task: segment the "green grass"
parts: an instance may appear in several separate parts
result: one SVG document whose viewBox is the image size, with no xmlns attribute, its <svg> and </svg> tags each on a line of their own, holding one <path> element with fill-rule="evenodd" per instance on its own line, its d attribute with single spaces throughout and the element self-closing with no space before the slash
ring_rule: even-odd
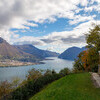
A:
<svg viewBox="0 0 100 100">
<path fill-rule="evenodd" d="M 40 92 L 38 93 L 29 100 L 100 100 L 100 90 L 99 88 L 95 88 L 92 81 L 91 80 L 91 75 L 88 73 L 81 73 L 79 74 L 72 74 L 62 78 L 50 84 L 44 89 Z"/>
</svg>

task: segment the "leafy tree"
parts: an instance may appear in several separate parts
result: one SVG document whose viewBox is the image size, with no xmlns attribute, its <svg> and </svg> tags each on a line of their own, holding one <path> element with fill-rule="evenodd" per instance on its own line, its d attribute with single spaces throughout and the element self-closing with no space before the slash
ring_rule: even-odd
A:
<svg viewBox="0 0 100 100">
<path fill-rule="evenodd" d="M 69 74 L 70 72 L 71 71 L 67 68 L 62 69 L 59 73 L 61 76 L 64 76 Z"/>
<path fill-rule="evenodd" d="M 88 60 L 88 53 L 89 55 L 88 50 L 84 51 L 83 52 L 83 56 L 81 57 L 84 69 L 87 71 L 91 70 L 90 69 L 89 62 L 88 63 L 89 58 Z"/>
<path fill-rule="evenodd" d="M 84 71 L 85 69 L 84 70 L 82 59 L 81 59 L 84 54 L 84 52 L 82 52 L 78 55 L 78 59 L 76 59 L 75 58 L 74 67 L 73 71 L 75 72 Z"/>
<path fill-rule="evenodd" d="M 11 83 L 14 88 L 17 88 L 20 83 L 20 78 L 18 77 L 14 77 L 12 81 L 12 83 Z"/>
<path fill-rule="evenodd" d="M 43 75 L 42 74 L 40 71 L 33 68 L 34 69 L 32 69 L 28 72 L 27 79 L 28 80 L 36 80 Z"/>
<path fill-rule="evenodd" d="M 98 71 L 98 65 L 99 61 L 98 63 L 99 59 L 99 55 L 98 52 L 96 48 L 90 48 L 88 51 L 88 59 L 87 57 L 88 61 L 88 65 L 91 71 L 96 72 Z"/>
<path fill-rule="evenodd" d="M 91 30 L 87 33 L 89 34 L 86 34 L 86 41 L 88 45 L 88 47 L 94 47 L 98 49 L 96 50 L 100 50 L 100 25 L 94 25 L 96 26 L 92 29 L 89 29 Z"/>
<path fill-rule="evenodd" d="M 48 69 L 47 69 L 44 74 L 44 76 L 47 75 L 52 75 L 52 71 Z"/>
<path fill-rule="evenodd" d="M 98 67 L 99 56 L 98 52 L 100 49 L 100 25 L 95 25 L 93 29 L 90 29 L 89 33 L 86 35 L 86 41 L 88 45 L 87 47 L 89 48 L 88 51 L 88 67 L 89 65 L 92 71 L 96 71 L 97 73 Z"/>
<path fill-rule="evenodd" d="M 60 76 L 62 75 L 60 75 L 56 73 L 55 72 L 55 71 L 46 70 L 48 71 L 46 72 L 51 72 L 44 75 L 41 75 L 43 76 L 36 78 L 38 77 L 32 77 L 34 76 L 33 72 L 35 71 L 36 73 L 37 71 L 33 69 L 29 72 L 31 72 L 33 73 L 28 75 L 32 75 L 31 79 L 29 78 L 30 79 L 26 81 L 24 85 L 22 85 L 12 92 L 11 95 L 7 100 L 29 100 L 30 97 L 34 95 L 38 92 L 48 84 L 62 77 Z M 35 78 L 35 82 L 34 80 Z"/>
<path fill-rule="evenodd" d="M 95 48 L 91 48 L 87 50 L 80 53 L 78 57 L 79 58 L 75 60 L 74 65 L 74 72 L 81 71 L 90 71 L 97 72 L 98 70 L 98 63 L 99 59 L 98 61 L 99 57 L 98 52 Z"/>
<path fill-rule="evenodd" d="M 0 100 L 1 100 L 1 98 L 7 95 L 11 92 L 13 91 L 12 85 L 7 81 L 3 81 L 5 82 L 0 82 Z"/>
<path fill-rule="evenodd" d="M 56 72 L 53 68 L 52 73 L 52 74 L 56 74 Z"/>
<path fill-rule="evenodd" d="M 75 60 L 74 66 L 74 70 L 78 70 L 89 71 L 93 71 L 97 72 L 98 70 L 98 65 L 99 57 L 98 52 L 100 49 L 100 25 L 94 25 L 96 26 L 87 33 L 89 34 L 86 34 L 86 41 L 88 45 L 87 46 L 88 49 L 87 50 L 80 53 L 78 57 L 79 58 Z"/>
</svg>

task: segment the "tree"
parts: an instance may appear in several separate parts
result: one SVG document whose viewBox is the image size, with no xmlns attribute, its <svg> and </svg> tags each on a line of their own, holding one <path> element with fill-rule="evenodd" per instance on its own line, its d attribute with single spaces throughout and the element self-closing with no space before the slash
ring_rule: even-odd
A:
<svg viewBox="0 0 100 100">
<path fill-rule="evenodd" d="M 86 41 L 88 45 L 88 47 L 94 47 L 98 50 L 100 50 L 100 25 L 94 25 L 96 26 L 92 29 L 89 29 L 91 30 L 87 33 L 89 34 L 86 34 Z"/>
<path fill-rule="evenodd" d="M 20 83 L 20 81 L 21 81 L 19 77 L 14 77 L 12 81 L 12 83 L 11 83 L 14 88 L 17 88 Z"/>
<path fill-rule="evenodd" d="M 93 29 L 89 29 L 91 30 L 87 33 L 89 34 L 86 34 L 86 41 L 88 45 L 87 47 L 89 48 L 88 57 L 88 62 L 90 66 L 92 69 L 92 71 L 96 71 L 97 73 L 98 67 L 99 56 L 98 52 L 100 49 L 100 25 L 95 25 Z"/>
<path fill-rule="evenodd" d="M 12 84 L 7 81 L 3 81 L 5 82 L 0 82 L 0 99 L 1 100 L 2 97 L 3 99 L 3 97 L 8 95 L 9 93 L 13 91 L 13 89 Z"/>
<path fill-rule="evenodd" d="M 74 65 L 74 72 L 81 71 L 90 71 L 97 72 L 98 70 L 98 63 L 99 59 L 98 61 L 99 57 L 98 52 L 95 48 L 91 48 L 89 49 L 84 51 L 79 54 L 78 59 L 75 60 Z"/>
<path fill-rule="evenodd" d="M 90 69 L 90 67 L 88 61 L 89 60 L 88 57 L 88 52 L 90 51 L 86 50 L 84 51 L 83 52 L 83 56 L 81 58 L 83 65 L 84 69 L 87 71 L 91 70 Z"/>
<path fill-rule="evenodd" d="M 90 67 L 91 71 L 96 72 L 98 71 L 98 67 L 99 59 L 99 55 L 97 50 L 94 46 L 92 49 L 91 47 L 88 51 L 88 59 L 87 57 L 88 61 L 88 66 Z"/>
<path fill-rule="evenodd" d="M 100 49 L 100 25 L 94 25 L 96 26 L 87 33 L 89 34 L 86 34 L 86 41 L 88 45 L 87 46 L 88 49 L 87 50 L 80 53 L 78 57 L 79 58 L 75 60 L 74 67 L 75 70 L 78 70 L 91 71 L 97 72 L 98 70 L 98 66 L 99 56 L 98 52 Z"/>
<path fill-rule="evenodd" d="M 84 71 L 85 70 L 83 66 L 82 57 L 84 54 L 84 52 L 81 52 L 78 56 L 77 60 L 76 58 L 74 63 L 74 67 L 73 71 L 75 72 Z"/>
<path fill-rule="evenodd" d="M 70 72 L 71 71 L 67 68 L 62 69 L 59 73 L 61 76 L 64 76 L 69 74 Z"/>
<path fill-rule="evenodd" d="M 40 71 L 33 68 L 33 70 L 32 68 L 29 72 L 28 70 L 27 80 L 35 80 L 36 81 L 40 76 L 41 78 L 42 74 Z"/>
</svg>

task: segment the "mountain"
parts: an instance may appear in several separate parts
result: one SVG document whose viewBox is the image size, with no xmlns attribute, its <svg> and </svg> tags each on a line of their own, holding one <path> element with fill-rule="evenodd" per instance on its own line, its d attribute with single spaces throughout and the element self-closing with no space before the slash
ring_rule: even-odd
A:
<svg viewBox="0 0 100 100">
<path fill-rule="evenodd" d="M 1 57 L 5 58 L 9 58 L 17 56 L 21 56 L 22 54 L 14 47 L 7 42 L 3 39 L 0 37 L 0 57 L 3 58 Z"/>
<path fill-rule="evenodd" d="M 28 62 L 37 62 L 44 59 L 46 57 L 51 57 L 58 56 L 58 53 L 53 52 L 39 49 L 35 47 L 32 45 L 10 45 L 7 41 L 0 37 L 0 60 L 3 60 L 8 59 L 21 61 Z"/>
<path fill-rule="evenodd" d="M 84 47 L 80 48 L 76 47 L 72 47 L 70 48 L 69 48 L 59 55 L 58 58 L 69 60 L 73 60 L 77 58 L 78 54 L 83 51 L 87 49 Z"/>
<path fill-rule="evenodd" d="M 46 57 L 58 57 L 59 55 L 59 53 L 54 52 L 46 50 L 43 50 L 43 56 Z"/>
<path fill-rule="evenodd" d="M 9 44 L 7 41 L 0 37 L 0 60 L 10 59 L 13 60 L 26 61 L 34 61 L 34 62 L 38 60 L 40 59 L 38 59 L 34 56 L 25 52 L 24 52 Z"/>
<path fill-rule="evenodd" d="M 35 56 L 36 57 L 40 59 L 44 59 L 46 57 L 57 57 L 59 54 L 58 53 L 45 50 L 43 50 L 39 49 L 34 46 L 29 44 L 24 44 L 26 45 L 15 45 L 13 46 L 20 50 L 24 52 Z"/>
</svg>

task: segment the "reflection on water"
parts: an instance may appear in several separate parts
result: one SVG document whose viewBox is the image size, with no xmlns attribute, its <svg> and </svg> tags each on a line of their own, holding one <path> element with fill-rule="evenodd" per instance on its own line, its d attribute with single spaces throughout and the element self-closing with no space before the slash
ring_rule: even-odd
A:
<svg viewBox="0 0 100 100">
<path fill-rule="evenodd" d="M 50 59 L 54 59 L 52 60 L 46 60 L 42 61 L 46 64 L 34 65 L 25 66 L 13 67 L 1 67 L 0 70 L 0 81 L 2 81 L 6 80 L 11 81 L 14 77 L 18 77 L 23 80 L 23 78 L 24 80 L 29 70 L 33 69 L 31 68 L 46 70 L 44 69 L 48 69 L 52 70 L 53 69 L 57 72 L 58 72 L 62 69 L 66 67 L 70 68 L 70 70 L 73 66 L 73 61 L 71 61 L 60 59 L 56 57 L 47 57 Z"/>
</svg>

